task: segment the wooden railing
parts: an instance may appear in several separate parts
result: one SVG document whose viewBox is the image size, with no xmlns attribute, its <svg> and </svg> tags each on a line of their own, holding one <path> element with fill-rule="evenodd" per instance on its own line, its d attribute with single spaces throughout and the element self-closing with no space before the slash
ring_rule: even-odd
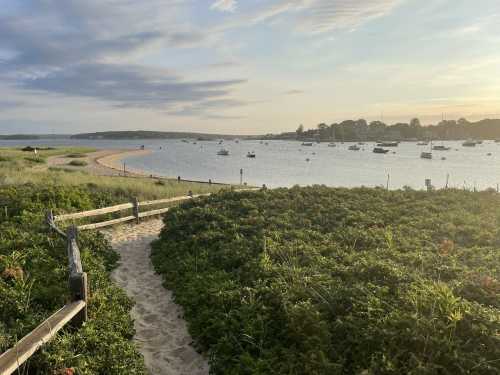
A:
<svg viewBox="0 0 500 375">
<path fill-rule="evenodd" d="M 88 319 L 87 310 L 87 301 L 89 293 L 87 274 L 83 270 L 80 255 L 80 251 L 77 243 L 78 231 L 94 229 L 134 220 L 138 223 L 141 218 L 162 214 L 168 211 L 168 207 L 140 213 L 140 207 L 146 207 L 154 205 L 160 205 L 184 201 L 200 196 L 190 194 L 186 196 L 150 201 L 140 202 L 136 199 L 129 203 L 82 212 L 54 216 L 51 210 L 47 213 L 46 220 L 48 227 L 66 240 L 69 272 L 69 288 L 72 301 L 56 312 L 26 336 L 16 343 L 14 347 L 3 353 L 0 357 L 0 375 L 9 375 L 16 371 L 26 361 L 45 343 L 51 339 L 66 325 L 71 322 L 74 327 L 78 328 Z M 132 209 L 133 215 L 102 222 L 77 226 L 71 225 L 65 233 L 55 223 L 97 216 Z"/>
</svg>

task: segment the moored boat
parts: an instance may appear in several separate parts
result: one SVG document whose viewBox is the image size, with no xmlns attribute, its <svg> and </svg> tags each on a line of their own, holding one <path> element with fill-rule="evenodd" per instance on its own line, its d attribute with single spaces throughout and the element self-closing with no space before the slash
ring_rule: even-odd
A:
<svg viewBox="0 0 500 375">
<path fill-rule="evenodd" d="M 420 156 L 421 158 L 426 159 L 432 159 L 432 153 L 430 152 L 422 152 Z"/>
<path fill-rule="evenodd" d="M 384 149 L 380 147 L 376 147 L 373 149 L 373 153 L 384 154 L 388 153 L 390 151 L 385 149 Z"/>
<path fill-rule="evenodd" d="M 247 155 L 248 158 L 255 158 L 256 156 L 255 152 L 248 152 Z"/>
<path fill-rule="evenodd" d="M 400 142 L 381 142 L 377 144 L 377 146 L 382 147 L 398 147 L 399 143 Z"/>
<path fill-rule="evenodd" d="M 217 155 L 223 156 L 227 156 L 229 155 L 229 151 L 223 148 L 224 149 L 219 150 L 217 153 Z"/>
<path fill-rule="evenodd" d="M 419 142 L 416 144 L 419 146 L 425 146 L 429 145 L 429 142 L 423 141 Z"/>
<path fill-rule="evenodd" d="M 304 142 L 303 141 L 302 146 L 313 146 L 313 143 L 311 142 Z"/>
<path fill-rule="evenodd" d="M 355 151 L 359 151 L 360 149 L 361 148 L 356 145 L 352 145 L 348 147 L 348 150 Z"/>
<path fill-rule="evenodd" d="M 474 147 L 476 146 L 476 142 L 472 140 L 468 140 L 462 143 L 463 148 L 464 147 Z"/>
<path fill-rule="evenodd" d="M 328 147 L 336 147 L 336 143 L 332 142 L 328 144 Z"/>
<path fill-rule="evenodd" d="M 447 151 L 451 149 L 451 147 L 447 147 L 443 145 L 437 145 L 432 147 L 432 150 L 441 151 Z"/>
</svg>

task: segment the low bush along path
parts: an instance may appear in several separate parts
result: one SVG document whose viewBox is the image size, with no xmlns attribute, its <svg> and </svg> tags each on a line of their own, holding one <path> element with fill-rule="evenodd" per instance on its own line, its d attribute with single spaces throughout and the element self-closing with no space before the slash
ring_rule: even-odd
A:
<svg viewBox="0 0 500 375">
<path fill-rule="evenodd" d="M 162 285 L 162 278 L 155 272 L 150 260 L 150 244 L 158 235 L 163 224 L 160 218 L 134 225 L 122 225 L 103 231 L 111 242 L 114 248 L 121 256 L 119 267 L 112 274 L 114 281 L 124 289 L 137 303 L 131 312 L 135 322 L 136 334 L 134 338 L 144 356 L 146 365 L 152 375 L 167 374 L 171 375 L 192 374 L 200 375 L 209 373 L 207 361 L 191 347 L 192 340 L 188 332 L 186 324 L 182 317 L 182 309 L 174 303 L 171 291 L 165 289 Z"/>
</svg>

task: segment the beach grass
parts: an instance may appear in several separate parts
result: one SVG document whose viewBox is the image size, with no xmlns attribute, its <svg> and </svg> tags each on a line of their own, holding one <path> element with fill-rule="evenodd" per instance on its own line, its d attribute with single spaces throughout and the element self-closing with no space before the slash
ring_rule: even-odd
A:
<svg viewBox="0 0 500 375">
<path fill-rule="evenodd" d="M 40 161 L 36 163 L 30 159 L 36 160 L 34 153 L 20 151 L 19 149 L 5 148 L 0 148 L 0 186 L 17 186 L 27 184 L 50 186 L 98 187 L 104 189 L 117 192 L 121 195 L 137 197 L 139 200 L 168 198 L 185 195 L 190 191 L 194 194 L 199 194 L 216 192 L 229 187 L 224 185 L 211 185 L 204 183 L 185 182 L 172 179 L 163 179 L 143 177 L 102 176 L 93 174 L 83 170 L 70 169 L 67 165 L 59 167 L 55 166 L 49 167 L 41 161 L 52 156 L 64 156 L 72 154 L 81 154 L 93 152 L 93 149 L 73 147 L 68 148 L 64 147 L 50 150 L 40 150 L 37 157 Z"/>
</svg>

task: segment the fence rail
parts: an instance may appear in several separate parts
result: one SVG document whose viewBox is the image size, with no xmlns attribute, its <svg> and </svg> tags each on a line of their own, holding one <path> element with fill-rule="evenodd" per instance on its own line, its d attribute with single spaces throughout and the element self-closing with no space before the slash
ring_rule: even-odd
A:
<svg viewBox="0 0 500 375">
<path fill-rule="evenodd" d="M 164 204 L 185 201 L 202 195 L 190 195 L 186 196 L 141 202 L 134 198 L 132 202 L 93 210 L 55 216 L 51 211 L 47 213 L 46 220 L 48 227 L 66 240 L 69 274 L 68 284 L 71 295 L 71 301 L 52 315 L 31 332 L 23 338 L 12 348 L 0 355 L 0 375 L 9 375 L 15 372 L 25 362 L 44 344 L 54 337 L 68 322 L 78 329 L 88 318 L 87 309 L 87 303 L 89 292 L 87 275 L 83 270 L 77 239 L 79 230 L 86 230 L 95 229 L 134 220 L 138 223 L 141 218 L 162 214 L 168 211 L 168 207 L 144 212 L 140 212 L 140 207 Z M 69 226 L 66 233 L 55 224 L 65 221 L 97 216 L 129 209 L 133 209 L 133 215 L 111 220 L 96 223 L 77 226 L 73 225 Z"/>
</svg>

